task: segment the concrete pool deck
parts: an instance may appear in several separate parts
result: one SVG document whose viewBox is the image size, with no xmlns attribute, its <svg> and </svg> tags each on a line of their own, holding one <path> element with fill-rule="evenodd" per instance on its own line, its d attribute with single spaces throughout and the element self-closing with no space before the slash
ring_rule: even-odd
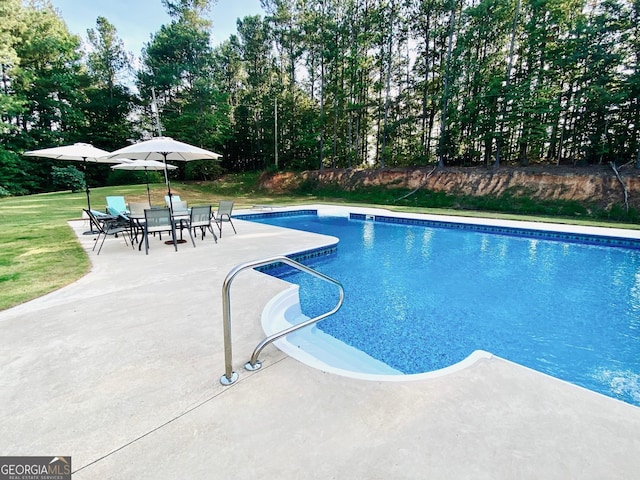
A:
<svg viewBox="0 0 640 480">
<path fill-rule="evenodd" d="M 179 252 L 153 238 L 148 257 L 115 238 L 108 238 L 99 257 L 91 251 L 94 236 L 83 236 L 84 222 L 71 223 L 94 266 L 88 275 L 61 290 L 0 313 L 0 456 L 72 455 L 73 479 L 247 479 L 251 478 L 304 479 L 474 478 L 619 479 L 636 478 L 640 469 L 640 409 L 495 357 L 485 358 L 445 376 L 405 382 L 366 381 L 326 373 L 305 365 L 269 345 L 262 354 L 263 369 L 249 373 L 242 367 L 264 335 L 260 323 L 261 310 L 273 296 L 287 288 L 284 282 L 250 270 L 239 274 L 231 287 L 234 369 L 240 376 L 238 383 L 224 388 L 218 381 L 224 370 L 221 295 L 222 282 L 230 270 L 240 263 L 322 246 L 331 241 L 328 237 L 236 220 L 237 236 L 227 224 L 217 245 L 209 237 L 179 246 Z"/>
</svg>

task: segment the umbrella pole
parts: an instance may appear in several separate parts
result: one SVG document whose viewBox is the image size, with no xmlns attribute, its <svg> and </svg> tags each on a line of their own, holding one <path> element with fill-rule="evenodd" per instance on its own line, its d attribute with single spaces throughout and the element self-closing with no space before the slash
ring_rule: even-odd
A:
<svg viewBox="0 0 640 480">
<path fill-rule="evenodd" d="M 88 210 L 91 210 L 90 197 L 90 190 L 87 184 L 86 189 L 87 202 Z M 86 180 L 86 175 L 85 178 Z"/>
<path fill-rule="evenodd" d="M 163 157 L 165 170 L 166 180 L 168 190 L 170 214 L 172 218 L 173 223 L 173 204 L 172 195 L 168 173 L 167 165 L 166 160 L 167 153 L 162 153 Z M 183 243 L 187 241 L 179 240 L 174 238 L 173 242 L 169 241 L 165 242 L 166 244 L 175 243 Z M 182 229 L 181 232 L 182 234 Z M 175 236 L 175 231 L 174 234 Z"/>
<path fill-rule="evenodd" d="M 148 171 L 147 167 L 145 167 L 145 171 L 147 187 L 148 199 L 149 205 L 151 205 L 150 192 L 149 184 Z"/>
<path fill-rule="evenodd" d="M 168 172 L 166 160 L 167 153 L 162 153 L 163 157 L 163 161 L 165 170 L 165 174 L 168 191 L 170 211 L 173 216 L 173 209 L 172 196 L 170 183 L 168 175 Z"/>
<path fill-rule="evenodd" d="M 83 167 L 85 183 L 85 187 L 87 199 L 87 202 L 88 210 L 91 210 L 90 197 L 90 191 L 88 183 L 87 174 L 87 164 L 86 159 L 87 158 L 83 159 Z"/>
<path fill-rule="evenodd" d="M 87 178 L 87 163 L 86 158 L 83 158 L 83 165 L 85 184 L 85 188 L 87 200 L 87 206 L 89 211 L 91 211 L 90 196 L 90 191 Z M 88 218 L 90 223 L 88 231 L 83 232 L 83 235 L 91 235 L 99 233 L 97 224 L 96 226 L 95 224 L 96 230 L 94 230 L 94 223 L 91 217 Z"/>
</svg>

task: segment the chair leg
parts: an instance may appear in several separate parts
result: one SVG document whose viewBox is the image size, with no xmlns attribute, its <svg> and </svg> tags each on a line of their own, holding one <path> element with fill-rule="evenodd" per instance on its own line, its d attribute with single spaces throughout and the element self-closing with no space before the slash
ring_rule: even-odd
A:
<svg viewBox="0 0 640 480">
<path fill-rule="evenodd" d="M 225 220 L 224 220 L 222 214 L 219 219 L 216 220 L 220 234 L 220 238 L 222 238 L 222 225 Z M 229 215 L 225 214 L 227 216 L 227 220 L 228 222 L 231 226 L 234 232 L 234 234 L 237 234 L 235 227 L 232 222 L 231 218 Z"/>
<path fill-rule="evenodd" d="M 189 233 L 192 243 L 195 249 L 196 245 L 194 239 L 194 238 L 191 231 L 192 230 L 189 226 L 187 229 Z M 181 231 L 182 233 L 182 229 L 181 227 Z"/>
<path fill-rule="evenodd" d="M 214 239 L 215 243 L 217 243 L 218 238 L 214 232 L 213 228 L 210 223 L 208 226 L 208 227 Z M 203 239 L 204 237 L 204 232 L 203 234 Z"/>
<path fill-rule="evenodd" d="M 131 229 L 131 239 L 132 249 L 135 249 L 134 243 L 138 243 L 138 238 L 139 228 L 132 220 Z"/>
<path fill-rule="evenodd" d="M 106 232 L 104 235 L 103 233 L 103 238 L 98 251 L 97 254 L 98 255 L 99 255 L 103 245 L 107 235 Z M 94 247 L 95 249 L 95 244 Z"/>
<path fill-rule="evenodd" d="M 207 227 L 203 226 L 199 226 L 198 228 L 200 229 L 201 239 L 202 240 L 204 241 L 206 235 Z M 194 235 L 196 232 L 194 227 L 194 229 Z"/>
<path fill-rule="evenodd" d="M 92 251 L 95 251 L 95 248 L 100 238 L 101 234 L 101 231 L 96 238 L 94 242 L 94 245 Z"/>
<path fill-rule="evenodd" d="M 132 249 L 134 249 L 134 227 L 132 223 L 130 222 L 128 231 L 129 235 L 129 239 L 131 243 Z"/>
</svg>

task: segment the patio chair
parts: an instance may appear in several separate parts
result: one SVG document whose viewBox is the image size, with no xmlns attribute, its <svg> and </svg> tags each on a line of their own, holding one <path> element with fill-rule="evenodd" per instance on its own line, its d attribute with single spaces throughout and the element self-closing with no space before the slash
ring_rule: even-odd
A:
<svg viewBox="0 0 640 480">
<path fill-rule="evenodd" d="M 202 236 L 202 240 L 204 240 L 207 228 L 213 236 L 215 242 L 217 243 L 217 237 L 213 229 L 212 224 L 211 205 L 206 205 L 204 206 L 195 206 L 191 208 L 189 218 L 186 222 L 186 226 L 195 233 L 197 228 L 200 228 Z M 192 235 L 192 240 L 195 248 L 195 243 Z"/>
<path fill-rule="evenodd" d="M 237 233 L 232 221 L 231 216 L 234 204 L 234 201 L 223 201 L 225 200 L 219 202 L 218 209 L 214 218 L 219 230 L 220 238 L 222 237 L 222 226 L 223 222 L 228 222 L 231 226 L 233 228 L 234 234 Z"/>
<path fill-rule="evenodd" d="M 144 219 L 144 211 L 152 208 L 148 202 L 129 202 L 129 217 L 135 218 Z"/>
<path fill-rule="evenodd" d="M 124 196 L 106 196 L 106 208 L 108 213 L 112 215 L 126 214 L 130 213 L 127 208 Z"/>
<path fill-rule="evenodd" d="M 173 204 L 173 213 L 174 217 L 179 216 L 188 216 L 189 214 L 189 210 L 188 205 L 186 201 L 175 200 L 175 198 L 174 197 Z"/>
<path fill-rule="evenodd" d="M 92 250 L 95 251 L 95 248 L 101 236 L 102 236 L 102 240 L 97 255 L 99 255 L 105 240 L 107 236 L 111 235 L 116 236 L 120 233 L 123 233 L 123 238 L 126 245 L 128 245 L 125 234 L 130 234 L 128 219 L 124 220 L 122 216 L 115 216 L 103 214 L 93 211 L 94 210 L 83 209 L 97 230 L 98 231 L 98 235 L 95 240 L 94 245 Z"/>
<path fill-rule="evenodd" d="M 181 202 L 181 199 L 179 195 L 172 194 L 170 199 L 169 195 L 165 195 L 164 197 L 167 208 L 171 208 L 171 204 L 173 203 L 175 209 L 175 205 L 179 202 Z"/>
<path fill-rule="evenodd" d="M 149 234 L 152 233 L 171 232 L 175 250 L 177 253 L 177 243 L 175 226 L 169 209 L 161 208 L 163 209 L 146 209 L 145 212 L 144 237 L 145 243 L 145 252 L 148 256 L 149 244 Z M 139 249 L 141 249 L 141 245 L 140 243 Z"/>
<path fill-rule="evenodd" d="M 144 232 L 143 228 L 145 216 L 144 211 L 152 208 L 148 202 L 129 202 L 129 217 L 131 221 L 132 231 L 132 241 L 138 242 L 138 235 L 141 234 L 144 236 Z"/>
</svg>

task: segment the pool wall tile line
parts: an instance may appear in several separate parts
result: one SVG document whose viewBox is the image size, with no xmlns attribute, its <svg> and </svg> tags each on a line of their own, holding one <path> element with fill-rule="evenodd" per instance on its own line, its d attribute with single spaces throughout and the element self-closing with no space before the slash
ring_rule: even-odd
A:
<svg viewBox="0 0 640 480">
<path fill-rule="evenodd" d="M 286 255 L 289 258 L 302 264 L 306 260 L 336 253 L 339 245 L 335 242 L 334 244 L 292 254 Z M 276 262 L 257 267 L 254 269 L 261 272 L 270 272 L 277 268 L 290 268 L 289 266 L 284 264 L 281 262 Z"/>
<path fill-rule="evenodd" d="M 318 213 L 317 209 L 304 209 L 302 210 L 294 210 L 274 212 L 258 213 L 251 213 L 235 215 L 234 214 L 234 218 L 245 220 L 253 220 L 269 218 L 278 217 L 285 217 L 305 215 L 317 215 Z"/>
<path fill-rule="evenodd" d="M 253 220 L 277 217 L 284 217 L 308 215 L 318 215 L 317 209 L 303 209 L 301 210 L 296 210 L 275 212 L 257 213 L 241 214 L 233 217 L 240 219 L 249 221 Z M 306 260 L 319 257 L 333 254 L 337 252 L 337 243 L 330 245 L 318 248 L 286 255 L 289 258 L 298 262 L 302 263 Z M 257 267 L 254 269 L 261 272 L 273 271 L 274 269 L 288 267 L 281 262 L 277 262 Z"/>
<path fill-rule="evenodd" d="M 484 233 L 489 233 L 540 239 L 565 241 L 584 244 L 627 248 L 640 250 L 640 240 L 615 237 L 600 236 L 576 233 L 554 232 L 530 229 L 461 223 L 387 216 L 351 213 L 350 220 L 369 221 L 373 220 L 377 222 L 438 228 L 469 230 Z"/>
<path fill-rule="evenodd" d="M 640 239 L 561 232 L 546 231 L 533 229 L 452 222 L 446 221 L 411 218 L 359 213 L 349 213 L 350 220 L 366 221 L 373 221 L 385 223 L 420 226 L 424 227 L 456 229 L 513 236 L 570 242 L 591 245 L 595 245 L 626 248 L 640 250 Z M 318 215 L 318 209 L 302 209 L 274 212 L 241 214 L 233 217 L 246 220 L 307 215 Z M 309 253 L 304 251 L 302 255 Z"/>
</svg>

